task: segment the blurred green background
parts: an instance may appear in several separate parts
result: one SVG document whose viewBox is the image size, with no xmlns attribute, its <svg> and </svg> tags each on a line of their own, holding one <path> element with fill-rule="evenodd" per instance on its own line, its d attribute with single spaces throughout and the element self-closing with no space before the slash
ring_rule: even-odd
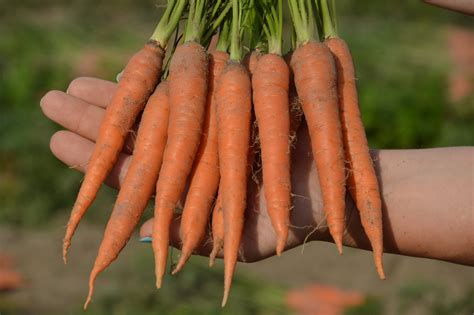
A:
<svg viewBox="0 0 474 315">
<path fill-rule="evenodd" d="M 50 89 L 65 90 L 72 79 L 79 76 L 93 76 L 113 80 L 131 54 L 140 47 L 151 33 L 160 15 L 160 0 L 74 0 L 70 1 L 54 0 L 2 0 L 0 6 L 0 251 L 13 254 L 26 278 L 26 288 L 18 292 L 0 296 L 0 314 L 79 314 L 85 291 L 86 277 L 99 241 L 102 229 L 116 195 L 111 189 L 104 188 L 79 231 L 77 244 L 71 256 L 72 263 L 66 268 L 60 265 L 59 246 L 64 224 L 80 183 L 81 175 L 67 168 L 54 158 L 48 149 L 49 138 L 59 127 L 42 116 L 38 100 Z M 472 27 L 472 18 L 428 6 L 419 1 L 386 2 L 373 0 L 358 1 L 340 0 L 338 4 L 340 31 L 351 47 L 356 65 L 362 112 L 371 147 L 378 148 L 422 148 L 442 146 L 474 145 L 473 93 L 453 99 L 450 95 L 449 81 L 455 62 L 449 52 L 449 39 L 457 30 Z M 123 258 L 100 278 L 95 300 L 88 314 L 155 314 L 160 310 L 166 314 L 206 314 L 221 313 L 219 306 L 222 283 L 222 266 L 209 270 L 204 259 L 195 258 L 181 275 L 168 280 L 164 288 L 157 293 L 153 288 L 152 258 L 148 249 L 132 241 Z M 347 311 L 351 314 L 385 314 L 389 312 L 408 314 L 413 310 L 419 314 L 455 314 L 474 310 L 474 300 L 472 271 L 436 261 L 447 271 L 453 268 L 465 282 L 458 286 L 445 283 L 434 273 L 429 281 L 414 274 L 397 283 L 385 282 L 385 286 L 393 286 L 391 293 L 360 288 L 349 280 L 338 282 L 338 263 L 324 267 L 332 276 L 324 281 L 329 284 L 361 290 L 370 297 L 362 307 Z M 274 262 L 275 274 L 267 273 L 272 267 L 267 261 L 265 267 L 244 266 L 236 278 L 230 304 L 224 312 L 230 314 L 288 314 L 284 297 L 288 288 L 306 283 L 304 277 L 300 282 L 275 280 L 280 269 L 289 273 L 296 271 Z M 366 255 L 350 251 L 341 260 L 365 261 L 361 269 L 367 269 L 373 279 L 371 264 Z M 323 268 L 316 260 L 304 268 Z M 286 274 L 281 279 L 290 279 L 292 274 Z M 307 281 L 322 278 L 308 276 Z"/>
</svg>

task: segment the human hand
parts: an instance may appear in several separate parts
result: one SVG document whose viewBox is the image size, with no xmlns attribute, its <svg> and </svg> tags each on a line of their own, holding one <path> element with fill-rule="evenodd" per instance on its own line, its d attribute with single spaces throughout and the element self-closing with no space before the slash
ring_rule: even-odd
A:
<svg viewBox="0 0 474 315">
<path fill-rule="evenodd" d="M 93 148 L 105 110 L 116 88 L 116 84 L 111 82 L 93 78 L 79 78 L 72 81 L 68 88 L 67 93 L 60 91 L 50 91 L 41 99 L 41 108 L 46 116 L 66 129 L 55 133 L 51 138 L 50 147 L 53 154 L 60 160 L 70 167 L 79 171 L 84 172 Z M 306 127 L 302 127 L 298 135 L 298 142 L 293 151 L 292 176 L 292 189 L 294 196 L 293 201 L 294 207 L 291 212 L 291 226 L 286 249 L 295 247 L 312 240 L 326 240 L 330 239 L 322 211 L 319 185 L 315 168 L 313 164 Z M 249 180 L 248 208 L 246 214 L 246 222 L 241 247 L 239 260 L 249 262 L 257 261 L 275 254 L 276 235 L 275 235 L 265 207 L 265 201 L 262 187 Z M 133 150 L 133 131 L 118 161 L 106 181 L 109 186 L 119 189 L 129 164 Z M 179 234 L 180 219 L 177 215 L 171 226 L 171 245 L 178 248 L 182 245 Z M 208 232 L 209 237 L 195 253 L 208 256 L 213 246 Z M 148 220 L 142 227 L 140 231 L 140 238 L 151 236 L 152 220 Z"/>
</svg>

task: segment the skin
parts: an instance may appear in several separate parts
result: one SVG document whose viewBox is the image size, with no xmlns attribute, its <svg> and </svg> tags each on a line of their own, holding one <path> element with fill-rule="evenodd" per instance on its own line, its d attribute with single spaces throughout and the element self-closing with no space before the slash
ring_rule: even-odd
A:
<svg viewBox="0 0 474 315">
<path fill-rule="evenodd" d="M 385 252 L 403 255 L 428 258 L 474 266 L 474 213 L 473 208 L 474 196 L 472 192 L 474 173 L 474 147 L 455 147 L 415 150 L 372 150 L 382 194 Z M 50 146 L 53 154 L 67 165 L 82 172 L 93 149 L 93 140 L 98 133 L 99 122 L 116 86 L 114 83 L 92 78 L 79 78 L 70 83 L 68 94 L 58 91 L 48 92 L 41 101 L 42 110 L 48 118 L 60 124 L 67 130 L 59 131 L 52 136 Z M 315 167 L 310 153 L 310 144 L 306 126 L 302 125 L 298 133 L 298 139 L 292 158 L 292 184 L 294 196 L 290 231 L 286 249 L 296 247 L 307 241 L 330 241 L 321 206 L 321 195 Z M 258 261 L 274 255 L 276 236 L 266 212 L 264 195 L 260 188 L 251 185 L 249 194 L 247 220 L 243 236 L 239 260 L 247 262 Z M 368 250 L 370 245 L 364 233 L 356 210 L 350 197 L 346 195 L 346 218 L 348 225 L 343 241 L 343 245 Z M 112 187 L 119 188 L 131 156 L 123 151 L 118 162 L 105 182 Z M 170 243 L 177 248 L 182 244 L 179 234 L 179 220 L 172 220 Z M 141 227 L 140 237 L 151 236 L 152 220 Z M 208 255 L 212 248 L 212 242 L 204 241 L 205 246 L 196 250 L 199 255 Z M 318 229 L 306 238 L 316 225 Z"/>
<path fill-rule="evenodd" d="M 438 7 L 447 9 L 473 16 L 474 14 L 474 2 L 470 0 L 459 0 L 455 1 L 451 0 L 425 0 L 424 2 Z"/>
</svg>

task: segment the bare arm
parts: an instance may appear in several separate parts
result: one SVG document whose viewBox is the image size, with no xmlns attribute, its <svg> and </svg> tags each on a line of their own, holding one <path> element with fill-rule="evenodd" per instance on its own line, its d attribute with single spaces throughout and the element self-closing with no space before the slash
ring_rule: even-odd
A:
<svg viewBox="0 0 474 315">
<path fill-rule="evenodd" d="M 424 0 L 426 3 L 437 6 L 441 8 L 443 8 L 455 11 L 469 15 L 474 15 L 474 1 L 470 0 Z"/>
<path fill-rule="evenodd" d="M 382 150 L 374 153 L 383 198 L 384 214 L 384 240 L 386 251 L 392 253 L 443 260 L 468 265 L 474 265 L 474 238 L 473 179 L 474 149 L 466 147 L 442 148 L 418 150 Z M 346 245 L 353 247 L 370 248 L 363 234 L 358 216 L 353 215 L 350 220 L 348 230 L 345 241 Z"/>
</svg>

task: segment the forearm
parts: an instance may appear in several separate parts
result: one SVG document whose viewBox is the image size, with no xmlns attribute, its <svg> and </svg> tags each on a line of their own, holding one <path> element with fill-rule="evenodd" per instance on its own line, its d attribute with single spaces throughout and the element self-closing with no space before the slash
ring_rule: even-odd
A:
<svg viewBox="0 0 474 315">
<path fill-rule="evenodd" d="M 380 183 L 383 202 L 384 242 L 386 252 L 444 260 L 461 264 L 474 265 L 474 226 L 473 203 L 473 164 L 474 150 L 470 148 L 440 148 L 438 149 L 412 150 L 383 150 L 374 152 L 375 163 Z M 366 249 L 370 248 L 360 223 L 358 215 L 352 213 L 349 220 L 347 232 L 345 236 L 345 245 Z M 353 204 L 349 204 L 348 209 L 353 208 Z"/>
</svg>

